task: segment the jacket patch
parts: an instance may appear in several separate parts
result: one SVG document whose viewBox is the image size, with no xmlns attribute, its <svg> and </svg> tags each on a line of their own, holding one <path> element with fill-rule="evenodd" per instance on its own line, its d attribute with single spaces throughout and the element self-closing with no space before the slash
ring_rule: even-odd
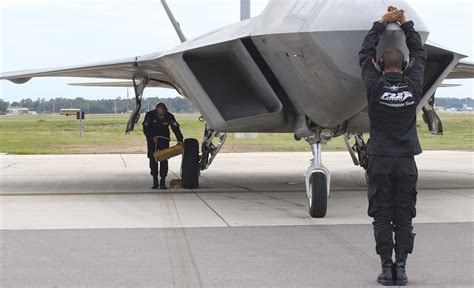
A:
<svg viewBox="0 0 474 288">
<path fill-rule="evenodd" d="M 415 104 L 414 97 L 413 99 L 413 94 L 409 91 L 400 91 L 398 90 L 404 88 L 408 88 L 407 86 L 403 86 L 401 87 L 397 85 L 393 86 L 388 86 L 384 87 L 385 89 L 390 91 L 385 92 L 380 98 L 380 99 L 379 103 L 387 106 L 394 107 L 405 107 L 410 106 Z"/>
</svg>

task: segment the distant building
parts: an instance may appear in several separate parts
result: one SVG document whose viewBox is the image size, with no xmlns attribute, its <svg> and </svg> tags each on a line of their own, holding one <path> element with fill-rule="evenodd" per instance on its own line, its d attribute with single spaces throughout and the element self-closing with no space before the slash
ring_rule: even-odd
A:
<svg viewBox="0 0 474 288">
<path fill-rule="evenodd" d="M 11 107 L 7 108 L 7 115 L 14 116 L 27 115 L 29 114 L 29 110 L 30 109 L 17 106 L 9 106 Z"/>
<path fill-rule="evenodd" d="M 462 110 L 465 111 L 473 111 L 473 107 L 468 106 L 467 104 L 463 104 L 463 106 Z"/>
<path fill-rule="evenodd" d="M 237 139 L 254 139 L 258 138 L 258 134 L 256 133 L 234 133 L 234 137 Z"/>
</svg>

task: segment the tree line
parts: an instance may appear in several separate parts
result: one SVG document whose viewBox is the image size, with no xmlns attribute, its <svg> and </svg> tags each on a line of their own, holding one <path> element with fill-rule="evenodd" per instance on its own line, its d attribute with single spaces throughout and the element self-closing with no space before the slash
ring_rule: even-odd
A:
<svg viewBox="0 0 474 288">
<path fill-rule="evenodd" d="M 463 108 L 463 105 L 466 105 L 470 107 L 474 107 L 474 99 L 470 98 L 459 99 L 457 98 L 435 98 L 435 105 L 437 106 L 441 106 L 447 109 L 452 108 L 460 109 Z"/>
<path fill-rule="evenodd" d="M 28 98 L 11 103 L 0 99 L 0 114 L 5 114 L 8 106 L 18 106 L 27 108 L 31 111 L 35 111 L 40 114 L 43 113 L 59 113 L 60 109 L 80 109 L 89 114 L 98 114 L 125 113 L 135 108 L 135 100 L 119 98 L 115 99 L 89 100 L 82 98 L 71 99 L 65 98 L 59 98 L 47 100 L 43 99 L 32 100 Z M 198 111 L 188 99 L 180 97 L 170 98 L 149 97 L 143 100 L 140 112 L 143 113 L 153 109 L 157 103 L 162 102 L 167 106 L 170 112 L 175 113 L 197 113 Z M 470 98 L 459 99 L 457 98 L 436 98 L 436 105 L 441 106 L 447 109 L 452 108 L 459 109 L 466 105 L 474 108 L 474 99 Z"/>
<path fill-rule="evenodd" d="M 48 100 L 41 98 L 34 100 L 27 98 L 19 101 L 11 102 L 0 99 L 0 114 L 5 114 L 8 107 L 13 106 L 27 108 L 31 111 L 35 111 L 39 114 L 46 113 L 46 114 L 57 113 L 62 109 L 80 109 L 89 114 L 109 114 L 118 113 L 116 114 L 126 113 L 135 108 L 135 99 L 125 99 L 121 98 L 113 99 L 89 100 L 82 98 L 69 99 L 67 98 L 57 98 Z M 143 113 L 153 109 L 160 102 L 164 103 L 172 113 L 196 113 L 198 111 L 189 100 L 181 97 L 169 98 L 150 97 L 142 100 L 142 106 L 140 112 Z"/>
</svg>

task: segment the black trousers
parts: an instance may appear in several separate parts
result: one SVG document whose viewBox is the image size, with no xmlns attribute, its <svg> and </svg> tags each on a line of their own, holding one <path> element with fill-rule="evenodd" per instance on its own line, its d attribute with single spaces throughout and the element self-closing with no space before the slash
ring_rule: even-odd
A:
<svg viewBox="0 0 474 288">
<path fill-rule="evenodd" d="M 415 234 L 413 232 L 412 220 L 416 215 L 416 205 L 417 193 L 416 186 L 418 177 L 418 173 L 414 157 L 398 157 L 376 156 L 372 155 L 369 160 L 368 175 L 368 196 L 369 202 L 368 215 L 374 218 L 373 224 L 374 234 L 376 245 L 376 252 L 380 255 L 391 255 L 394 248 L 396 253 L 404 252 L 412 254 L 414 243 Z"/>
<path fill-rule="evenodd" d="M 167 177 L 168 171 L 168 160 L 158 162 L 160 163 L 158 164 L 155 160 L 153 154 L 156 151 L 170 147 L 169 142 L 170 141 L 165 141 L 162 139 L 158 139 L 158 143 L 156 144 L 152 141 L 148 141 L 147 145 L 148 147 L 148 156 L 149 160 L 150 174 L 153 176 L 158 176 L 158 173 L 161 178 Z"/>
</svg>

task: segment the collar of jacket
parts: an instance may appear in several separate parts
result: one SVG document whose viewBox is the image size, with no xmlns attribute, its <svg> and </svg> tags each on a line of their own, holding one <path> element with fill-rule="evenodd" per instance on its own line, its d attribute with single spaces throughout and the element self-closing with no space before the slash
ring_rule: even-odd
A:
<svg viewBox="0 0 474 288">
<path fill-rule="evenodd" d="M 384 78 L 389 81 L 401 81 L 403 76 L 403 73 L 397 72 L 388 72 L 384 74 Z"/>
</svg>

